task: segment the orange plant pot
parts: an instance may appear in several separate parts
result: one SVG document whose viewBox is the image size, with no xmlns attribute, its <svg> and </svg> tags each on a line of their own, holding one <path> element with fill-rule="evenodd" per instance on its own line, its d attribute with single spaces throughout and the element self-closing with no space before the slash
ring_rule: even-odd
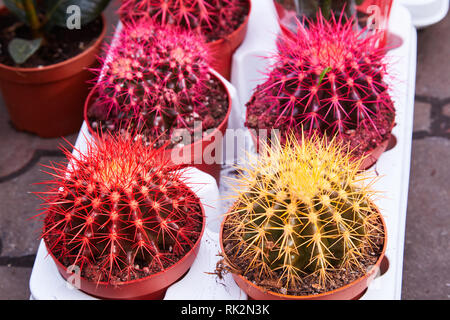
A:
<svg viewBox="0 0 450 320">
<path fill-rule="evenodd" d="M 319 294 L 299 296 L 287 295 L 273 292 L 258 286 L 240 274 L 232 273 L 233 278 L 238 286 L 247 294 L 250 299 L 257 300 L 352 300 L 360 298 L 371 282 L 377 276 L 384 259 L 387 243 L 387 230 L 385 222 L 382 216 L 380 215 L 381 222 L 384 230 L 384 242 L 381 254 L 375 264 L 364 276 L 348 284 L 337 289 Z M 221 225 L 220 236 L 220 242 L 221 250 L 224 255 L 226 255 L 223 244 L 223 230 L 226 220 L 225 218 Z"/>
<path fill-rule="evenodd" d="M 227 87 L 220 79 L 213 74 L 210 74 L 215 78 L 220 81 L 228 96 L 228 110 L 222 122 L 209 134 L 207 136 L 181 148 L 171 149 L 166 150 L 163 154 L 163 161 L 167 161 L 169 166 L 171 165 L 180 164 L 194 167 L 213 176 L 219 184 L 220 178 L 220 173 L 222 166 L 221 161 L 218 163 L 215 162 L 211 163 L 206 162 L 204 158 L 205 150 L 213 150 L 216 152 L 221 152 L 223 139 L 228 125 L 228 120 L 231 112 L 232 104 L 231 96 Z M 88 119 L 88 111 L 98 95 L 97 88 L 93 88 L 86 99 L 84 109 L 84 119 L 87 125 L 90 134 L 98 139 L 98 134 L 91 126 Z M 216 154 L 212 153 L 214 159 Z"/>
<path fill-rule="evenodd" d="M 93 44 L 81 54 L 60 63 L 40 68 L 19 68 L 0 64 L 0 89 L 12 122 L 17 129 L 33 133 L 45 138 L 57 137 L 73 133 L 79 130 L 83 120 L 83 104 L 89 92 L 89 86 L 87 82 L 93 76 L 87 69 L 95 65 L 100 48 L 106 32 L 106 22 L 102 15 L 103 28 L 101 34 Z M 0 10 L 0 17 L 9 13 L 3 6 Z"/>
<path fill-rule="evenodd" d="M 249 10 L 248 14 L 245 19 L 243 23 L 232 33 L 223 38 L 207 43 L 207 44 L 212 56 L 212 62 L 211 67 L 215 70 L 228 80 L 232 79 L 231 78 L 231 74 L 232 58 L 234 53 L 239 47 L 245 38 L 247 31 L 249 18 L 251 11 L 252 2 L 248 0 Z"/>
<path fill-rule="evenodd" d="M 192 265 L 199 251 L 201 242 L 205 227 L 205 212 L 202 204 L 200 202 L 201 211 L 203 219 L 201 232 L 196 242 L 189 252 L 180 260 L 168 268 L 160 272 L 144 278 L 115 284 L 111 284 L 104 282 L 94 282 L 82 277 L 75 279 L 73 273 L 71 272 L 55 258 L 53 254 L 46 244 L 46 248 L 56 265 L 58 270 L 63 278 L 78 285 L 78 289 L 92 296 L 103 299 L 128 300 L 159 300 L 163 299 L 168 288 L 177 281 L 182 278 Z"/>
</svg>

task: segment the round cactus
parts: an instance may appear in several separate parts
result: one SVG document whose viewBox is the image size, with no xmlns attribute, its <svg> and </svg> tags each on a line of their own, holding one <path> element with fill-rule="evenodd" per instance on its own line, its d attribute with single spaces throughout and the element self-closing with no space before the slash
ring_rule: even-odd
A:
<svg viewBox="0 0 450 320">
<path fill-rule="evenodd" d="M 127 20 L 138 20 L 141 18 L 151 18 L 159 23 L 164 25 L 168 24 L 177 26 L 206 37 L 207 41 L 213 41 L 222 38 L 231 33 L 241 25 L 249 10 L 249 4 L 248 0 L 125 0 L 118 12 Z"/>
<path fill-rule="evenodd" d="M 120 128 L 134 129 L 141 132 L 143 127 L 152 130 L 151 137 L 159 137 L 164 134 L 170 134 L 173 128 L 192 128 L 194 121 L 202 121 L 200 116 L 201 110 L 207 108 L 203 104 L 204 96 L 208 89 L 208 82 L 211 78 L 209 71 L 208 52 L 203 41 L 200 37 L 172 27 L 161 27 L 149 25 L 148 21 L 141 20 L 135 24 L 129 24 L 122 30 L 118 42 L 113 44 L 109 49 L 110 53 L 103 61 L 101 69 L 93 70 L 99 76 L 94 80 L 97 84 L 98 97 L 95 108 L 90 109 L 89 117 L 95 120 L 101 120 L 102 130 L 116 130 Z"/>
<path fill-rule="evenodd" d="M 361 155 L 369 151 L 388 139 L 394 123 L 395 111 L 385 80 L 386 74 L 386 65 L 383 54 L 377 47 L 378 33 L 364 38 L 363 33 L 354 31 L 351 19 L 344 23 L 340 20 L 327 21 L 319 14 L 317 22 L 311 23 L 307 29 L 298 22 L 297 34 L 282 35 L 278 43 L 278 53 L 274 56 L 275 61 L 264 83 L 256 88 L 253 96 L 247 105 L 247 127 L 255 129 L 268 129 L 277 128 L 284 134 L 291 131 L 300 133 L 305 130 L 309 135 L 316 133 L 331 137 L 335 135 L 349 144 L 355 155 Z"/>
<path fill-rule="evenodd" d="M 227 252 L 227 261 L 232 270 L 237 270 L 257 283 L 275 281 L 275 287 L 289 291 L 294 290 L 309 277 L 317 288 L 323 288 L 333 281 L 331 274 L 345 270 L 358 270 L 365 272 L 367 260 L 376 254 L 380 243 L 384 238 L 384 231 L 381 226 L 379 213 L 371 200 L 375 192 L 371 191 L 368 181 L 374 181 L 368 176 L 362 177 L 358 172 L 358 162 L 352 162 L 349 156 L 343 156 L 343 147 L 333 140 L 329 142 L 324 138 L 313 137 L 299 141 L 293 136 L 288 136 L 286 144 L 282 147 L 266 148 L 267 152 L 248 168 L 243 168 L 243 173 L 240 179 L 237 198 L 235 204 L 225 219 L 223 242 Z"/>
<path fill-rule="evenodd" d="M 170 167 L 176 171 L 169 171 L 161 161 L 159 152 L 147 147 L 139 140 L 134 142 L 119 136 L 112 136 L 105 140 L 88 146 L 87 152 L 76 156 L 64 149 L 69 165 L 63 164 L 49 166 L 53 180 L 45 182 L 49 189 L 41 194 L 44 201 L 44 222 L 43 237 L 48 249 L 58 261 L 67 267 L 76 266 L 80 268 L 82 276 L 95 282 L 109 282 L 126 281 L 142 278 L 163 270 L 175 263 L 190 251 L 199 238 L 203 223 L 203 215 L 200 201 L 184 182 L 177 167 Z"/>
</svg>

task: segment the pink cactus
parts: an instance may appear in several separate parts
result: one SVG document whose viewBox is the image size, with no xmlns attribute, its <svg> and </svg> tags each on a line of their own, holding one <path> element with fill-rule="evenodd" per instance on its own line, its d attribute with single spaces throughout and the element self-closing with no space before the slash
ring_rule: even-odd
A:
<svg viewBox="0 0 450 320">
<path fill-rule="evenodd" d="M 97 103 L 102 111 L 100 117 L 104 120 L 114 120 L 113 127 L 132 127 L 140 131 L 143 127 L 150 128 L 153 132 L 154 136 L 158 136 L 175 128 L 188 128 L 193 121 L 200 120 L 196 108 L 202 108 L 201 100 L 207 88 L 206 84 L 210 78 L 208 58 L 209 54 L 203 41 L 200 37 L 170 26 L 165 27 L 150 25 L 148 21 L 142 20 L 134 24 L 127 25 L 123 30 L 117 43 L 109 49 L 110 55 L 103 59 L 101 68 L 94 70 L 98 77 L 93 80 L 97 83 L 99 96 Z"/>
<path fill-rule="evenodd" d="M 160 271 L 172 265 L 190 251 L 198 239 L 202 229 L 203 219 L 201 206 L 198 198 L 186 185 L 177 167 L 170 167 L 175 170 L 170 172 L 160 158 L 160 152 L 145 146 L 140 140 L 133 142 L 123 137 L 116 135 L 102 141 L 89 144 L 87 152 L 78 157 L 74 156 L 69 150 L 63 149 L 69 164 L 69 170 L 66 163 L 49 166 L 52 180 L 44 183 L 48 185 L 48 190 L 39 194 L 44 201 L 44 224 L 43 237 L 48 249 L 58 261 L 67 267 L 78 266 L 83 277 L 96 282 L 109 282 L 126 281 L 142 278 Z"/>
<path fill-rule="evenodd" d="M 209 41 L 219 39 L 235 30 L 243 21 L 238 19 L 242 19 L 247 15 L 242 13 L 248 13 L 249 5 L 247 0 L 124 0 L 119 12 L 127 20 L 136 20 L 142 18 L 151 18 L 159 23 L 164 25 L 168 24 L 177 26 L 207 37 Z"/>
<path fill-rule="evenodd" d="M 251 128 L 279 128 L 284 134 L 288 131 L 326 134 L 330 136 L 337 135 L 344 140 L 351 141 L 351 147 L 358 149 L 355 153 L 361 153 L 372 144 L 387 139 L 393 124 L 395 112 L 385 80 L 386 70 L 383 53 L 376 47 L 377 35 L 364 37 L 364 31 L 356 32 L 353 28 L 353 21 L 334 20 L 328 21 L 319 15 L 316 22 L 309 21 L 307 29 L 299 21 L 297 34 L 285 35 L 280 38 L 273 68 L 268 74 L 265 82 L 257 88 L 248 106 L 246 125 Z M 362 139 L 367 139 L 366 143 L 362 143 Z"/>
</svg>

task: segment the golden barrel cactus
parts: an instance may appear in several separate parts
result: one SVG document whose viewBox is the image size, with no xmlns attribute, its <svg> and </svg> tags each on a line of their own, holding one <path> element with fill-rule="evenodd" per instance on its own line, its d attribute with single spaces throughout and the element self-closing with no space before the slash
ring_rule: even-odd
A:
<svg viewBox="0 0 450 320">
<path fill-rule="evenodd" d="M 245 276 L 256 283 L 269 280 L 277 283 L 279 287 L 286 291 L 301 284 L 307 277 L 314 277 L 317 287 L 325 287 L 337 271 L 346 269 L 364 271 L 368 262 L 383 246 L 384 230 L 379 211 L 373 203 L 373 197 L 376 192 L 371 189 L 373 178 L 367 173 L 361 173 L 358 169 L 359 161 L 353 161 L 349 153 L 343 152 L 343 146 L 334 139 L 330 141 L 323 137 L 302 138 L 300 142 L 289 135 L 286 144 L 280 148 L 280 143 L 273 143 L 271 147 L 247 168 L 241 168 L 241 175 L 237 181 L 237 198 L 234 205 L 226 217 L 223 226 L 223 246 L 225 250 L 225 261 L 229 268 Z"/>
</svg>

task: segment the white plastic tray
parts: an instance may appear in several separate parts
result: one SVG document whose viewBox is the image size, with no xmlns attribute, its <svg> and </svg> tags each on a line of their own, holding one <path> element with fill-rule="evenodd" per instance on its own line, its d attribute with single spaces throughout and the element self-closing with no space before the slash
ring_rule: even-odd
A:
<svg viewBox="0 0 450 320">
<path fill-rule="evenodd" d="M 397 139 L 397 145 L 382 155 L 376 166 L 377 172 L 384 177 L 376 184 L 376 188 L 385 192 L 385 198 L 380 199 L 377 203 L 386 219 L 388 238 L 388 242 L 386 255 L 390 264 L 386 273 L 376 279 L 372 283 L 362 299 L 401 299 L 402 268 L 407 199 L 409 177 L 414 99 L 416 60 L 416 33 L 407 10 L 394 1 L 389 30 L 404 39 L 402 46 L 389 52 L 389 56 L 396 63 L 391 66 L 391 73 L 395 75 L 395 81 L 391 84 L 397 112 L 396 117 L 396 125 L 393 132 Z M 226 201 L 217 201 L 229 194 L 229 189 L 223 179 L 221 183 L 220 196 L 217 195 L 217 187 L 211 177 L 193 169 L 193 181 L 209 182 L 198 194 L 209 206 L 205 208 L 209 216 L 208 223 L 197 258 L 190 270 L 184 278 L 169 288 L 164 299 L 192 299 L 196 300 L 209 299 L 247 299 L 246 294 L 237 287 L 229 273 L 222 280 L 210 273 L 214 271 L 219 260 L 218 224 L 229 205 Z M 271 55 L 275 49 L 275 41 L 279 28 L 272 0 L 253 0 L 248 32 L 245 41 L 234 55 L 233 64 L 232 82 L 238 90 L 239 97 L 232 86 L 228 84 L 233 96 L 233 108 L 228 127 L 234 129 L 243 128 L 245 109 L 245 102 L 249 100 L 252 91 L 263 78 L 262 72 L 268 61 L 258 57 Z M 32 272 L 30 283 L 32 298 L 39 299 L 94 299 L 71 287 L 59 274 L 51 258 L 46 256 L 45 246 L 41 243 Z M 230 176 L 233 169 L 229 166 L 224 166 L 221 177 Z M 85 143 L 81 133 L 77 145 Z M 252 145 L 249 135 L 247 135 L 247 147 Z M 85 123 L 80 133 L 88 132 Z"/>
<path fill-rule="evenodd" d="M 395 0 L 394 2 L 398 1 L 410 11 L 413 25 L 418 29 L 427 27 L 436 23 L 443 19 L 446 15 L 448 11 L 449 7 L 449 0 Z"/>
<path fill-rule="evenodd" d="M 396 146 L 382 155 L 374 168 L 382 177 L 375 186 L 376 189 L 384 192 L 384 198 L 378 200 L 377 204 L 380 208 L 386 220 L 388 237 L 386 256 L 390 262 L 387 272 L 373 281 L 362 299 L 401 299 L 401 291 L 404 239 L 409 179 L 415 85 L 417 41 L 417 35 L 408 11 L 395 0 L 390 17 L 389 31 L 403 38 L 403 43 L 399 48 L 389 51 L 388 58 L 392 63 L 389 69 L 394 78 L 391 82 L 392 92 L 396 109 L 396 124 L 393 133 L 397 139 Z M 271 56 L 276 48 L 274 33 L 278 29 L 277 19 L 272 0 L 259 0 L 250 20 L 249 33 L 245 42 L 238 50 L 234 56 L 232 82 L 238 90 L 240 101 L 247 102 L 251 96 L 253 90 L 263 77 L 261 73 L 269 61 L 262 59 L 254 59 L 258 56 Z M 245 115 L 245 108 L 244 103 L 239 113 Z"/>
</svg>

